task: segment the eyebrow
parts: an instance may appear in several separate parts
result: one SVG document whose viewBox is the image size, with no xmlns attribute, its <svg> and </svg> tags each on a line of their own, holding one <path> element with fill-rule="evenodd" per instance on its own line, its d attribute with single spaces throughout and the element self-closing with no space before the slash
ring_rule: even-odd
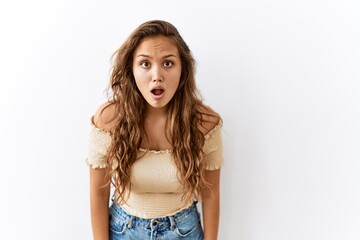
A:
<svg viewBox="0 0 360 240">
<path fill-rule="evenodd" d="M 177 56 L 173 54 L 169 54 L 167 55 L 166 55 L 162 57 L 163 59 L 166 58 L 173 57 L 177 57 Z M 139 57 L 144 57 L 153 58 L 148 55 L 144 54 L 139 54 L 139 55 L 136 56 Z"/>
</svg>

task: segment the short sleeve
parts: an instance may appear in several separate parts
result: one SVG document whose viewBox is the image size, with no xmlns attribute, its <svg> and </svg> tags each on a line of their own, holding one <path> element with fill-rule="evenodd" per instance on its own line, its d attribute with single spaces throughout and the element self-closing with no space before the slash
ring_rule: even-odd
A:
<svg viewBox="0 0 360 240">
<path fill-rule="evenodd" d="M 110 133 L 104 130 L 97 128 L 91 121 L 91 129 L 89 134 L 88 145 L 88 150 L 86 160 L 87 165 L 93 168 L 94 169 L 99 168 L 103 168 L 107 167 L 107 165 L 105 159 L 108 149 L 111 143 L 111 137 Z"/>
<path fill-rule="evenodd" d="M 216 170 L 221 168 L 224 162 L 223 157 L 222 133 L 221 129 L 222 129 L 220 124 L 219 124 L 213 128 L 205 137 L 205 141 L 203 150 L 204 152 L 204 164 L 205 170 Z"/>
</svg>

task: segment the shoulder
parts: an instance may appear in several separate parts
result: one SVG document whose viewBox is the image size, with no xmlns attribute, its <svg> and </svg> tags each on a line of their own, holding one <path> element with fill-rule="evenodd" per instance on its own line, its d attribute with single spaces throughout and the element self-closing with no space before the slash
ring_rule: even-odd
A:
<svg viewBox="0 0 360 240">
<path fill-rule="evenodd" d="M 219 114 L 214 110 L 210 107 L 204 104 L 200 104 L 198 108 L 198 112 L 199 112 L 201 116 L 201 120 L 199 128 L 204 133 L 202 134 L 206 135 L 217 126 L 222 124 L 222 120 Z"/>
<path fill-rule="evenodd" d="M 94 116 L 92 117 L 92 121 L 95 126 L 96 127 L 102 130 L 112 132 L 116 125 L 117 119 L 116 108 L 116 104 L 113 102 L 106 102 L 102 104 L 101 104 L 96 111 Z"/>
</svg>

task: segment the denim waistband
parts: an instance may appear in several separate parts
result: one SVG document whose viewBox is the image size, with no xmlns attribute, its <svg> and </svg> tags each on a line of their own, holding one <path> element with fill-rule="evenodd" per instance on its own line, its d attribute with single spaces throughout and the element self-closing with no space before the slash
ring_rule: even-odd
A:
<svg viewBox="0 0 360 240">
<path fill-rule="evenodd" d="M 120 221 L 127 223 L 128 227 L 130 228 L 135 225 L 140 226 L 146 228 L 152 228 L 156 226 L 159 228 L 163 227 L 164 228 L 168 228 L 175 229 L 176 223 L 181 221 L 189 215 L 189 214 L 194 213 L 198 214 L 195 200 L 191 206 L 171 216 L 168 216 L 156 218 L 146 219 L 131 215 L 124 210 L 120 205 L 114 202 L 111 206 L 109 212 L 112 216 Z"/>
</svg>

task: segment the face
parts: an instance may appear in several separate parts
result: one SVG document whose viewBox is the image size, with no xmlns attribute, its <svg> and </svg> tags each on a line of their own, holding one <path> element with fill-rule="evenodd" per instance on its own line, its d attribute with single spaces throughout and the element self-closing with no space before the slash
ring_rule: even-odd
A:
<svg viewBox="0 0 360 240">
<path fill-rule="evenodd" d="M 159 109 L 160 108 L 165 109 L 177 90 L 179 84 L 181 73 L 181 62 L 178 50 L 176 46 L 169 37 L 157 36 L 155 37 L 150 37 L 144 38 L 134 52 L 132 69 L 136 84 L 138 88 L 150 107 Z"/>
</svg>

